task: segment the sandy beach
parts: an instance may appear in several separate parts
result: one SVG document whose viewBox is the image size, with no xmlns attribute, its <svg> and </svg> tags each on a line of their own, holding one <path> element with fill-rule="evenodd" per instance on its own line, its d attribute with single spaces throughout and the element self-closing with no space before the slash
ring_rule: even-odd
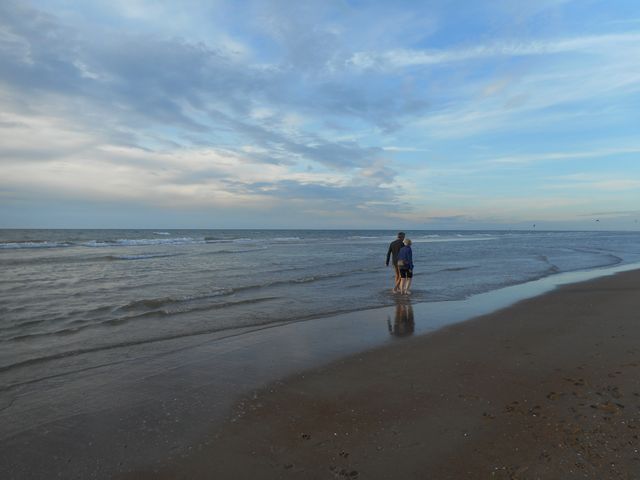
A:
<svg viewBox="0 0 640 480">
<path fill-rule="evenodd" d="M 425 335 L 406 338 L 390 345 L 334 362 L 328 366 L 292 376 L 249 394 L 235 405 L 232 415 L 190 454 L 169 464 L 136 471 L 122 478 L 355 478 L 378 479 L 405 478 L 459 479 L 631 479 L 640 478 L 640 373 L 639 270 L 568 286 L 484 316 Z"/>
</svg>

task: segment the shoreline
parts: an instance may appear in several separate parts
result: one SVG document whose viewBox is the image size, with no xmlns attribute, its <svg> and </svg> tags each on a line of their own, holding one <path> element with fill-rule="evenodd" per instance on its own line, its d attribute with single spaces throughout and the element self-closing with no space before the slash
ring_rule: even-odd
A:
<svg viewBox="0 0 640 480">
<path fill-rule="evenodd" d="M 258 390 L 235 405 L 233 415 L 192 453 L 171 464 L 134 472 L 121 478 L 380 478 L 484 479 L 585 478 L 630 479 L 640 477 L 640 346 L 639 298 L 640 271 L 635 270 L 564 286 L 491 313 L 391 345 L 382 346 L 285 379 Z"/>
<path fill-rule="evenodd" d="M 145 471 L 150 465 L 173 464 L 211 438 L 212 433 L 232 417 L 237 400 L 271 383 L 350 357 L 364 355 L 379 348 L 398 348 L 466 324 L 471 319 L 554 288 L 559 283 L 602 276 L 625 270 L 637 269 L 639 265 L 628 264 L 612 268 L 562 274 L 482 294 L 460 301 L 412 304 L 411 325 L 407 328 L 410 300 L 404 299 L 395 306 L 355 312 L 303 322 L 294 322 L 250 332 L 232 338 L 216 339 L 214 335 L 195 344 L 184 342 L 169 342 L 170 351 L 140 350 L 131 358 L 122 358 L 86 372 L 80 371 L 23 387 L 2 401 L 0 412 L 0 442 L 3 447 L 0 462 L 6 469 L 5 478 L 24 478 L 58 472 L 63 476 L 110 478 L 120 473 Z"/>
</svg>

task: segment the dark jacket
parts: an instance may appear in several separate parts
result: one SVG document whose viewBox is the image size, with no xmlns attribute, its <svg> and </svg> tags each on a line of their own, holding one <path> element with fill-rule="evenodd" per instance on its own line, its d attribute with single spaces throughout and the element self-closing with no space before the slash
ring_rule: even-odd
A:
<svg viewBox="0 0 640 480">
<path fill-rule="evenodd" d="M 412 251 L 411 246 L 403 246 L 398 254 L 398 260 L 404 260 L 404 265 L 399 268 L 413 270 Z"/>
<path fill-rule="evenodd" d="M 391 257 L 393 265 L 397 265 L 398 255 L 399 251 L 404 245 L 402 239 L 397 239 L 391 243 L 387 253 L 386 260 L 386 264 L 388 267 L 390 257 Z"/>
</svg>

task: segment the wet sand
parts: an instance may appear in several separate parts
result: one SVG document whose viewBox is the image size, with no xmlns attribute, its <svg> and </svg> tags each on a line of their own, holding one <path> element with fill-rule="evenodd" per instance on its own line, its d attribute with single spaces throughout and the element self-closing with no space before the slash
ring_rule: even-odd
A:
<svg viewBox="0 0 640 480">
<path fill-rule="evenodd" d="M 488 479 L 640 479 L 640 271 L 634 271 L 568 286 L 490 314 L 422 336 L 415 336 L 291 377 L 255 391 L 237 403 L 226 422 L 190 453 L 166 465 L 137 471 L 122 478 L 237 478 Z"/>
</svg>

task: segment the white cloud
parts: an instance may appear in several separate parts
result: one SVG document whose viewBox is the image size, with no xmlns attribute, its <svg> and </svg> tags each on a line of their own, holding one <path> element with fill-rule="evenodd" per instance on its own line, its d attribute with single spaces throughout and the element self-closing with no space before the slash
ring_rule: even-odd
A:
<svg viewBox="0 0 640 480">
<path fill-rule="evenodd" d="M 549 179 L 551 183 L 543 188 L 553 190 L 584 190 L 592 193 L 597 192 L 622 192 L 640 189 L 640 179 L 609 175 L 597 175 L 580 173 L 578 174 L 566 175 Z"/>
<path fill-rule="evenodd" d="M 601 112 L 588 107 L 592 102 L 604 104 L 606 99 L 610 99 L 604 113 L 615 114 L 614 105 L 618 108 L 622 116 L 627 105 L 623 99 L 640 91 L 640 63 L 633 60 L 640 55 L 640 44 L 634 51 L 626 50 L 624 55 L 618 54 L 593 61 L 567 66 L 560 64 L 551 64 L 538 67 L 538 73 L 523 74 L 509 83 L 504 83 L 497 94 L 486 96 L 486 84 L 476 81 L 452 89 L 449 93 L 455 93 L 456 101 L 434 108 L 431 114 L 415 121 L 413 125 L 432 136 L 440 138 L 458 138 L 472 136 L 491 131 L 526 131 L 558 125 L 578 124 L 583 121 L 590 121 Z M 568 108 L 559 109 L 562 105 Z M 600 105 L 598 109 L 606 108 Z"/>
<path fill-rule="evenodd" d="M 529 164 L 537 162 L 553 161 L 558 160 L 569 160 L 585 158 L 602 158 L 612 156 L 632 154 L 640 153 L 640 146 L 636 147 L 616 148 L 601 149 L 597 149 L 589 151 L 565 152 L 551 152 L 535 154 L 527 154 L 506 156 L 490 159 L 485 161 L 486 164 L 507 165 L 516 165 Z"/>
<path fill-rule="evenodd" d="M 498 42 L 467 48 L 435 50 L 412 50 L 402 49 L 379 52 L 358 52 L 351 58 L 350 65 L 358 71 L 372 69 L 378 74 L 400 75 L 406 67 L 424 66 L 424 74 L 435 75 L 433 67 L 456 63 L 456 70 L 438 70 L 438 74 L 450 79 L 445 86 L 437 83 L 430 87 L 433 100 L 430 110 L 409 124 L 410 128 L 435 138 L 463 138 L 491 131 L 510 130 L 529 130 L 554 124 L 565 125 L 569 122 L 580 122 L 593 116 L 595 111 L 585 108 L 576 108 L 576 105 L 603 102 L 610 96 L 612 106 L 616 99 L 640 92 L 640 64 L 635 59 L 640 57 L 640 32 L 583 36 L 562 39 L 515 43 Z M 488 62 L 535 56 L 545 58 L 545 62 L 522 62 L 499 68 L 497 74 L 492 74 L 494 64 Z M 565 57 L 554 59 L 552 55 L 566 53 Z M 569 107 L 562 110 L 557 109 L 560 105 Z"/>
<path fill-rule="evenodd" d="M 307 209 L 332 199 L 325 195 L 338 194 L 346 210 L 362 207 L 369 208 L 368 201 L 376 199 L 382 192 L 388 207 L 392 198 L 390 191 L 380 190 L 380 186 L 393 183 L 396 174 L 381 160 L 367 167 L 338 172 L 330 170 L 316 171 L 298 171 L 296 165 L 264 163 L 261 148 L 246 144 L 239 153 L 222 148 L 198 147 L 152 151 L 130 146 L 113 144 L 98 132 L 91 132 L 64 119 L 3 114 L 0 118 L 0 191 L 35 192 L 39 198 L 75 199 L 85 201 L 117 201 L 160 208 L 174 208 L 227 207 L 265 210 L 287 201 L 301 202 Z"/>
<path fill-rule="evenodd" d="M 392 152 L 425 152 L 430 150 L 425 148 L 420 148 L 408 146 L 384 146 L 383 145 L 382 150 Z"/>
<path fill-rule="evenodd" d="M 398 49 L 381 52 L 355 52 L 346 64 L 358 69 L 378 69 L 393 70 L 406 67 L 435 65 L 449 63 L 483 59 L 494 57 L 513 57 L 547 55 L 574 52 L 584 52 L 588 53 L 607 52 L 614 48 L 620 48 L 626 46 L 631 46 L 637 49 L 640 42 L 640 33 L 634 32 L 629 33 L 586 36 L 552 40 L 515 43 L 516 42 L 498 42 L 460 49 L 438 50 L 418 50 Z"/>
<path fill-rule="evenodd" d="M 591 207 L 589 200 L 561 195 L 530 195 L 519 197 L 492 197 L 485 194 L 478 194 L 474 196 L 470 194 L 469 198 L 460 198 L 439 203 L 434 202 L 430 205 L 419 208 L 412 215 L 414 219 L 433 220 L 439 222 L 460 223 L 467 223 L 486 224 L 490 223 L 501 224 L 520 224 L 543 219 L 550 221 L 566 221 L 575 218 L 577 212 L 583 212 Z"/>
<path fill-rule="evenodd" d="M 71 127 L 62 119 L 56 117 L 21 115 L 22 114 L 2 113 L 0 117 L 0 165 L 4 166 L 10 162 L 40 162 L 52 158 L 62 158 L 74 153 L 82 152 L 98 145 L 100 141 L 88 131 Z"/>
</svg>

